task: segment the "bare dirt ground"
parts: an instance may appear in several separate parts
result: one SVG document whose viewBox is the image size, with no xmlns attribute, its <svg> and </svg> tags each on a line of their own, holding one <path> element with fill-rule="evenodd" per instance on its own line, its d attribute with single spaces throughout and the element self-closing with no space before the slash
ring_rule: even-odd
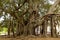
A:
<svg viewBox="0 0 60 40">
<path fill-rule="evenodd" d="M 60 40 L 60 38 L 33 38 L 23 39 L 11 38 L 0 38 L 0 40 Z"/>
<path fill-rule="evenodd" d="M 18 37 L 12 38 L 4 37 L 0 37 L 0 40 L 60 40 L 60 38 L 46 38 L 34 37 L 30 36 L 26 37 L 21 36 L 23 37 Z"/>
</svg>

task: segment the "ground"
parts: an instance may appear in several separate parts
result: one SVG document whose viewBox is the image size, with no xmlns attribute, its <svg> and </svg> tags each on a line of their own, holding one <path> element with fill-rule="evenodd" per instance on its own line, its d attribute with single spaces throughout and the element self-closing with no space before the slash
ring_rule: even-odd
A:
<svg viewBox="0 0 60 40">
<path fill-rule="evenodd" d="M 45 38 L 35 37 L 30 36 L 26 37 L 18 37 L 12 38 L 4 37 L 0 37 L 0 40 L 60 40 L 60 38 Z"/>
<path fill-rule="evenodd" d="M 31 38 L 25 39 L 13 38 L 0 38 L 0 40 L 60 40 L 60 38 Z"/>
</svg>

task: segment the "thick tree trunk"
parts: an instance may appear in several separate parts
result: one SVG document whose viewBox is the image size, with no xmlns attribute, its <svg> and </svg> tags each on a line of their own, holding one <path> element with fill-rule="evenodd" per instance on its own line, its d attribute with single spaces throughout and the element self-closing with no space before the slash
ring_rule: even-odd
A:
<svg viewBox="0 0 60 40">
<path fill-rule="evenodd" d="M 54 28 L 55 30 L 54 24 L 53 26 L 54 20 L 53 22 L 53 17 L 51 17 L 51 37 L 55 37 Z"/>
<path fill-rule="evenodd" d="M 58 37 L 56 26 L 55 22 L 54 24 L 55 30 L 55 36 Z"/>
<path fill-rule="evenodd" d="M 26 35 L 24 36 L 28 35 L 27 32 L 28 32 L 27 28 L 28 30 L 27 26 L 24 26 L 24 31 L 23 35 Z"/>
<path fill-rule="evenodd" d="M 11 23 L 12 26 L 11 31 L 12 29 L 13 37 L 15 37 L 14 28 L 15 28 L 14 24 L 14 20 L 12 20 L 12 25 Z"/>
<path fill-rule="evenodd" d="M 32 30 L 33 32 L 32 28 L 33 26 L 30 22 L 29 27 L 29 35 L 32 35 Z"/>
<path fill-rule="evenodd" d="M 19 36 L 20 35 L 19 28 L 19 21 L 17 19 L 16 26 L 16 35 Z"/>
<path fill-rule="evenodd" d="M 10 38 L 10 31 L 11 25 L 11 21 L 9 19 L 8 28 L 8 35 Z"/>
<path fill-rule="evenodd" d="M 42 26 L 41 35 L 44 36 L 44 26 L 45 26 L 43 21 Z"/>
<path fill-rule="evenodd" d="M 44 36 L 47 37 L 47 20 L 45 20 L 44 23 Z"/>
</svg>

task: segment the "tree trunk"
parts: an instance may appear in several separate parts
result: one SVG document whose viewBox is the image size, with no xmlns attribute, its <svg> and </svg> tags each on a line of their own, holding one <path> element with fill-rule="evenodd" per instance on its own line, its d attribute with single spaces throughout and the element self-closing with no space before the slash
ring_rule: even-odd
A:
<svg viewBox="0 0 60 40">
<path fill-rule="evenodd" d="M 19 28 L 19 21 L 17 19 L 16 26 L 16 35 L 19 36 L 20 35 Z"/>
<path fill-rule="evenodd" d="M 12 24 L 10 25 L 12 25 L 12 29 L 13 37 L 15 37 L 14 30 L 15 26 L 14 25 L 14 20 L 12 20 Z"/>
<path fill-rule="evenodd" d="M 10 36 L 10 30 L 11 26 L 10 28 L 11 24 L 10 20 L 9 19 L 8 28 L 8 36 Z"/>
<path fill-rule="evenodd" d="M 47 37 L 47 20 L 45 20 L 44 23 L 44 36 Z"/>
<path fill-rule="evenodd" d="M 42 26 L 41 35 L 44 36 L 44 26 L 45 26 L 43 21 Z"/>
<path fill-rule="evenodd" d="M 55 28 L 54 27 L 53 22 L 54 24 L 53 17 L 51 17 L 51 37 L 54 37 L 55 36 L 54 31 Z"/>
</svg>

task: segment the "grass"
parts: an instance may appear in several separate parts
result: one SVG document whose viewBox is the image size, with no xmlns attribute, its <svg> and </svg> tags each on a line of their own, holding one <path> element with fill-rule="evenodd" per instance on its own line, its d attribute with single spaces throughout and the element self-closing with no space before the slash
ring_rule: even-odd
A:
<svg viewBox="0 0 60 40">
<path fill-rule="evenodd" d="M 0 35 L 5 35 L 7 33 L 7 29 L 8 28 L 4 27 L 3 27 L 1 32 L 0 30 Z"/>
</svg>

